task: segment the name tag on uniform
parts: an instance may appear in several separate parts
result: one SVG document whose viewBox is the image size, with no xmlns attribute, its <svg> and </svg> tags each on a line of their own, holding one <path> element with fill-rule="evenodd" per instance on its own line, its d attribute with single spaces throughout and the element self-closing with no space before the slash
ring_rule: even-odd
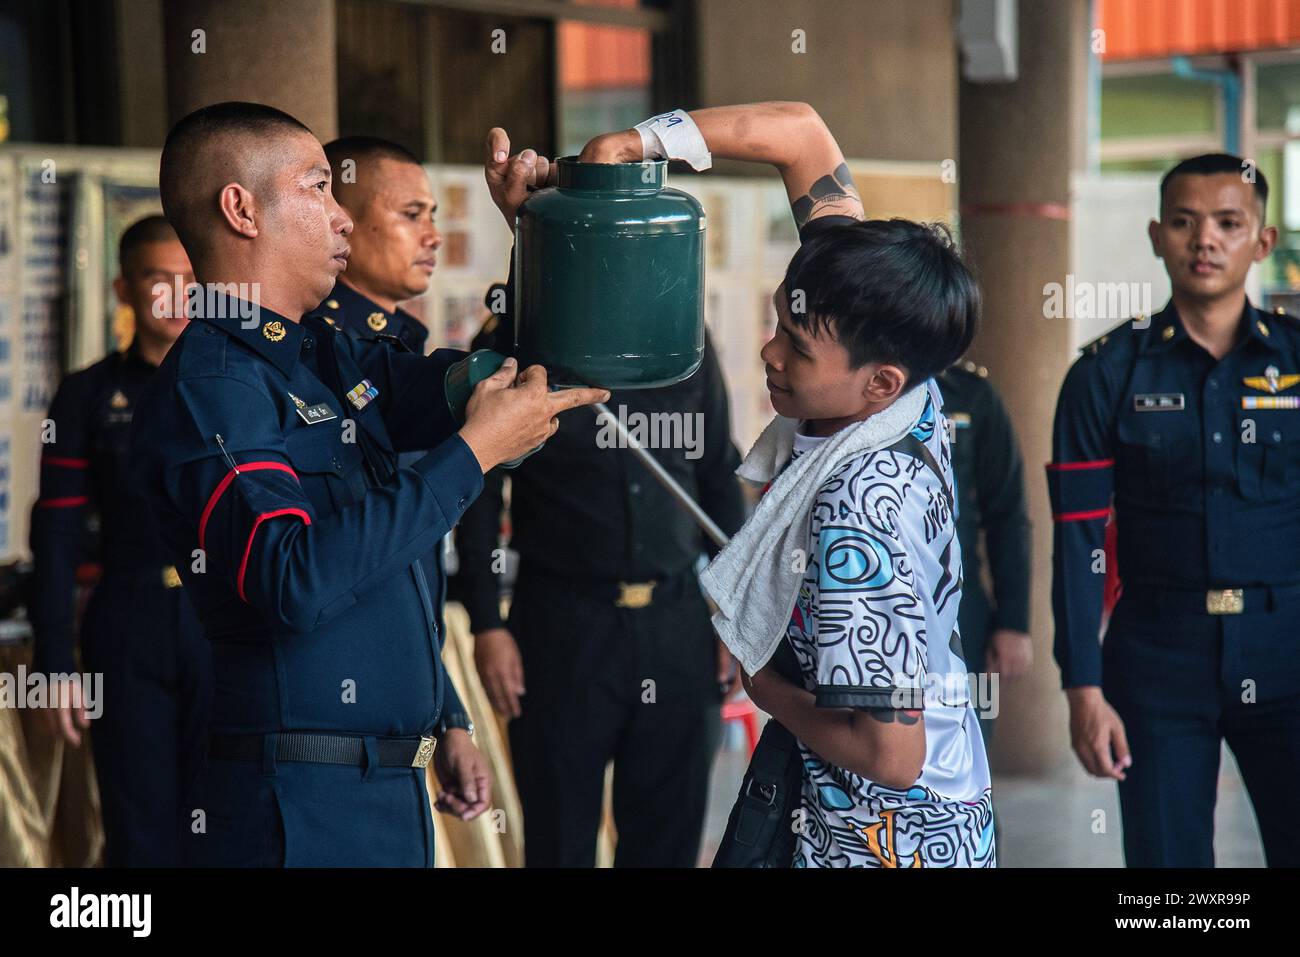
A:
<svg viewBox="0 0 1300 957">
<path fill-rule="evenodd" d="M 326 402 L 321 402 L 309 405 L 293 394 L 289 393 L 290 397 L 293 401 L 297 413 L 302 420 L 309 425 L 328 421 L 338 418 Z"/>
<path fill-rule="evenodd" d="M 1183 411 L 1185 406 L 1185 396 L 1181 393 L 1154 393 L 1150 394 L 1134 394 L 1134 411 Z"/>
</svg>

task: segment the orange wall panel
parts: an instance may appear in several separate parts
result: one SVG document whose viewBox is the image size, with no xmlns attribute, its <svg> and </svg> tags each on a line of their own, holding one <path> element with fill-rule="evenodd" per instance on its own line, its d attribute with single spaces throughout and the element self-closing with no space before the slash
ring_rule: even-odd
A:
<svg viewBox="0 0 1300 957">
<path fill-rule="evenodd" d="M 1174 55 L 1237 52 L 1300 45 L 1300 0 L 1097 0 L 1098 25 L 1105 31 L 1106 47 L 1103 60 L 1115 60 L 1161 58 Z"/>
</svg>

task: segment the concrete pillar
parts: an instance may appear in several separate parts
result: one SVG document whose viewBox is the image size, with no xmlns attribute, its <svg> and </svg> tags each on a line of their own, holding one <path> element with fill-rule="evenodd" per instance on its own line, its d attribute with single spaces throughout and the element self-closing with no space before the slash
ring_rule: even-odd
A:
<svg viewBox="0 0 1300 957">
<path fill-rule="evenodd" d="M 338 123 L 335 31 L 335 3 L 329 0 L 171 0 L 165 4 L 165 32 L 169 123 L 198 107 L 228 100 L 245 100 L 263 103 L 287 111 L 309 126 L 323 143 L 337 136 Z"/>
<path fill-rule="evenodd" d="M 849 158 L 878 160 L 941 161 L 955 156 L 957 61 L 954 2 L 944 0 L 786 0 L 756 4 L 749 0 L 696 0 L 697 91 L 699 107 L 782 99 L 808 102 L 820 112 Z M 719 166 L 719 172 L 753 175 L 752 165 Z"/>
<path fill-rule="evenodd" d="M 1014 773 L 1044 773 L 1070 759 L 1066 703 L 1051 650 L 1053 635 L 1050 601 L 1052 523 L 1043 467 L 1049 461 L 1052 418 L 1060 385 L 1072 359 L 1069 322 L 1044 318 L 1044 284 L 1064 281 L 1071 268 L 1069 221 L 1071 173 L 1083 161 L 1086 114 L 1078 108 L 1080 88 L 1085 81 L 1089 38 L 1086 0 L 1040 3 L 1023 0 L 1019 5 L 1019 77 L 1014 83 L 960 83 L 958 179 L 963 247 L 977 274 L 984 299 L 983 326 L 972 351 L 1003 394 L 1022 445 L 1033 538 L 1032 634 L 1035 640 L 1035 667 L 1030 677 L 1002 682 L 1001 709 L 993 744 L 994 769 Z"/>
<path fill-rule="evenodd" d="M 169 125 L 166 110 L 166 78 L 163 31 L 163 5 L 161 0 L 115 0 L 117 35 L 121 146 L 161 148 Z"/>
</svg>

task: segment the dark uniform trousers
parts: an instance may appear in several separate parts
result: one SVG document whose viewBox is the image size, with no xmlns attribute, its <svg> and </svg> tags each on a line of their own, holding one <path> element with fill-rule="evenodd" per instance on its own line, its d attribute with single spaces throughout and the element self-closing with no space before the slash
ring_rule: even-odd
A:
<svg viewBox="0 0 1300 957">
<path fill-rule="evenodd" d="M 90 597 L 82 627 L 82 658 L 86 671 L 102 674 L 103 715 L 91 724 L 90 737 L 105 826 L 105 865 L 110 866 L 175 866 L 180 860 L 187 796 L 204 763 L 207 740 L 208 700 L 211 693 L 210 652 L 193 608 L 181 589 L 109 571 Z M 152 568 L 152 578 L 160 578 L 159 568 Z"/>
<path fill-rule="evenodd" d="M 73 672 L 75 569 L 85 555 L 89 512 L 99 518 L 99 542 L 93 556 L 104 569 L 81 621 L 80 638 L 83 670 L 100 675 L 102 713 L 90 723 L 89 736 L 100 794 L 105 836 L 104 861 L 107 866 L 175 866 L 179 861 L 186 794 L 204 764 L 211 689 L 210 652 L 199 621 L 152 521 L 149 496 L 130 477 L 129 431 L 136 406 L 155 370 L 132 346 L 65 378 L 48 412 L 58 431 L 42 453 L 40 498 L 34 507 L 31 538 L 36 572 L 29 612 L 36 638 L 35 668 L 44 672 Z"/>
<path fill-rule="evenodd" d="M 1269 600 L 1275 607 L 1234 615 L 1188 614 L 1180 598 L 1130 588 L 1116 605 L 1103 646 L 1103 685 L 1106 697 L 1123 720 L 1134 763 L 1119 786 L 1126 862 L 1129 866 L 1213 867 L 1213 827 L 1222 738 L 1232 750 L 1250 795 L 1270 866 L 1300 866 L 1300 821 L 1295 812 L 1295 795 L 1300 793 L 1300 659 L 1293 646 L 1300 599 Z"/>
<path fill-rule="evenodd" d="M 706 810 L 709 768 L 720 737 L 719 694 L 715 676 L 715 645 L 708 612 L 692 568 L 662 581 L 653 589 L 651 605 L 641 608 L 617 608 L 618 584 L 560 577 L 524 562 L 520 570 L 507 624 L 519 645 L 528 692 L 521 700 L 522 714 L 509 725 L 514 771 L 523 809 L 528 866 L 593 867 L 607 761 L 614 760 L 613 813 L 618 835 L 615 866 L 694 867 Z"/>
<path fill-rule="evenodd" d="M 1300 371 L 1300 325 L 1293 317 L 1264 313 L 1244 303 L 1241 340 L 1218 361 L 1190 339 L 1172 304 L 1145 324 L 1126 323 L 1089 345 L 1066 379 L 1057 412 L 1053 464 L 1047 468 L 1055 518 L 1053 599 L 1057 626 L 1056 653 L 1066 687 L 1099 686 L 1124 723 L 1133 762 L 1119 786 L 1126 862 L 1129 866 L 1212 866 L 1213 818 L 1222 741 L 1232 749 L 1251 797 L 1269 865 L 1300 866 L 1300 667 L 1295 624 L 1300 608 L 1300 572 L 1296 555 L 1300 518 L 1295 491 L 1300 474 L 1300 404 L 1294 397 Z M 1098 649 L 1105 570 L 1099 562 L 1112 503 L 1115 513 L 1118 573 L 1124 589 Z"/>
</svg>

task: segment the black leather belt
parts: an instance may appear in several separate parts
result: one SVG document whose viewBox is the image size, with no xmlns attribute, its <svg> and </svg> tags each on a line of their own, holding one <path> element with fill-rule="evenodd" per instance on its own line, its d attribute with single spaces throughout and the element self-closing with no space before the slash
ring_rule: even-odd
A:
<svg viewBox="0 0 1300 957">
<path fill-rule="evenodd" d="M 304 762 L 345 765 L 363 767 L 367 764 L 363 736 L 290 732 L 276 733 L 275 756 L 276 762 Z M 429 763 L 436 747 L 436 738 L 427 737 L 376 738 L 376 747 L 379 766 L 425 768 Z M 239 735 L 215 734 L 210 737 L 209 757 L 226 760 L 262 761 L 266 734 Z"/>
<path fill-rule="evenodd" d="M 1284 604 L 1300 600 L 1300 584 L 1208 589 L 1183 589 L 1135 584 L 1125 590 L 1137 603 L 1166 610 L 1217 615 L 1231 615 L 1272 610 Z"/>
<path fill-rule="evenodd" d="M 109 566 L 104 569 L 101 582 L 110 585 L 158 586 L 167 589 L 182 587 L 182 582 L 174 565 L 161 566 L 147 565 L 130 567 L 115 567 Z"/>
<path fill-rule="evenodd" d="M 519 575 L 521 579 L 543 579 L 562 583 L 567 587 L 587 597 L 609 602 L 616 607 L 635 610 L 648 607 L 661 600 L 672 601 L 681 599 L 685 591 L 684 586 L 695 577 L 694 567 L 689 567 L 671 575 L 643 581 L 613 581 L 569 576 L 530 564 L 521 568 Z"/>
</svg>

